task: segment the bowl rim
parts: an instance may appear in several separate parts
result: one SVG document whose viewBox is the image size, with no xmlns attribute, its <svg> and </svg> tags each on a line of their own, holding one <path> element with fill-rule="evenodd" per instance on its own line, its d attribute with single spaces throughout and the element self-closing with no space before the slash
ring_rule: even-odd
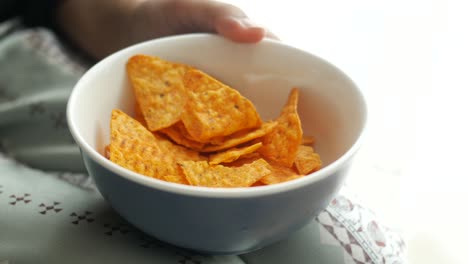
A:
<svg viewBox="0 0 468 264">
<path fill-rule="evenodd" d="M 363 92 L 348 75 L 331 63 L 309 52 L 297 48 L 276 40 L 270 39 L 265 39 L 258 43 L 254 44 L 242 44 L 245 45 L 275 45 L 280 47 L 294 50 L 294 52 L 301 52 L 305 55 L 314 57 L 329 65 L 335 70 L 346 77 L 353 85 L 362 104 L 363 125 L 358 137 L 347 151 L 334 161 L 317 171 L 300 178 L 289 181 L 271 185 L 252 187 L 226 188 L 216 188 L 210 187 L 192 186 L 168 182 L 137 173 L 116 164 L 106 158 L 87 143 L 78 131 L 77 126 L 72 118 L 73 114 L 72 112 L 77 102 L 76 95 L 83 85 L 93 74 L 97 70 L 107 63 L 132 49 L 139 48 L 159 43 L 191 39 L 194 38 L 204 38 L 208 41 L 213 38 L 224 39 L 223 37 L 209 33 L 193 33 L 154 39 L 138 43 L 118 51 L 106 57 L 88 69 L 75 85 L 70 95 L 67 105 L 66 113 L 68 126 L 73 138 L 81 149 L 81 155 L 86 154 L 95 162 L 118 176 L 153 189 L 187 196 L 229 198 L 238 198 L 257 197 L 294 190 L 309 185 L 326 178 L 335 173 L 349 161 L 355 154 L 360 147 L 367 130 L 368 114 L 368 110 Z"/>
</svg>

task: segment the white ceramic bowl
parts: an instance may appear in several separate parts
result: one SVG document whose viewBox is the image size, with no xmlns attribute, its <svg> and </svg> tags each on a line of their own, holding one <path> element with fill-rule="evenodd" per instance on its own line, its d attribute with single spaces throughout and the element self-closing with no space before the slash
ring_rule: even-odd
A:
<svg viewBox="0 0 468 264">
<path fill-rule="evenodd" d="M 340 70 L 318 57 L 276 41 L 265 40 L 257 44 L 240 44 L 209 34 L 191 34 L 148 41 L 122 50 L 104 59 L 89 70 L 77 83 L 68 102 L 67 117 L 69 126 L 74 138 L 82 150 L 82 155 L 89 174 L 93 177 L 101 193 L 119 214 L 141 230 L 163 241 L 182 247 L 215 254 L 234 254 L 251 251 L 263 247 L 286 237 L 312 220 L 331 200 L 341 187 L 352 158 L 358 148 L 366 119 L 366 108 L 362 94 L 353 82 Z M 116 165 L 103 156 L 104 148 L 110 139 L 109 126 L 112 109 L 119 108 L 128 113 L 133 114 L 134 97 L 124 68 L 128 58 L 136 54 L 154 55 L 165 59 L 195 66 L 237 89 L 254 103 L 264 120 L 276 118 L 292 87 L 300 88 L 299 112 L 302 120 L 304 134 L 316 137 L 316 150 L 322 157 L 324 165 L 321 170 L 303 178 L 276 185 L 251 188 L 220 189 L 178 185 L 143 176 Z"/>
</svg>

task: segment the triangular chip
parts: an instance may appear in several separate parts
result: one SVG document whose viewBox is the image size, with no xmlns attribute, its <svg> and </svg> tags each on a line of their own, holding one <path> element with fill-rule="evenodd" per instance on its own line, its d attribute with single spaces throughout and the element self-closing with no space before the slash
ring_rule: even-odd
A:
<svg viewBox="0 0 468 264">
<path fill-rule="evenodd" d="M 156 57 L 141 55 L 135 55 L 129 59 L 127 66 L 127 70 L 135 95 L 137 101 L 141 109 L 149 130 L 154 131 L 170 126 L 180 120 L 181 115 L 183 111 L 187 96 L 183 83 L 183 76 L 189 67 L 184 65 L 167 62 Z"/>
<path fill-rule="evenodd" d="M 158 147 L 154 136 L 138 122 L 119 110 L 114 110 L 112 113 L 111 126 L 111 141 L 109 147 L 109 159 L 114 163 L 138 173 L 148 176 L 161 179 L 162 175 L 177 173 L 177 168 L 174 166 L 167 166 L 162 162 L 154 157 L 162 156 L 161 150 Z"/>
<path fill-rule="evenodd" d="M 183 174 L 171 175 L 166 175 L 164 176 L 164 180 L 169 181 L 167 182 L 177 183 L 185 185 L 190 185 L 190 184 L 187 180 L 184 174 L 182 173 Z"/>
<path fill-rule="evenodd" d="M 108 160 L 110 157 L 110 151 L 109 147 L 111 146 L 107 145 L 106 145 L 104 149 L 104 155 Z"/>
<path fill-rule="evenodd" d="M 236 160 L 227 164 L 231 167 L 239 167 L 253 162 L 260 159 L 263 159 L 259 153 L 258 152 L 254 152 L 252 153 L 243 155 L 243 156 Z"/>
<path fill-rule="evenodd" d="M 138 103 L 139 102 L 136 102 L 134 108 L 135 116 L 134 114 L 134 119 L 141 123 L 144 127 L 147 127 L 146 122 L 144 118 L 144 116 L 141 110 L 141 108 Z"/>
<path fill-rule="evenodd" d="M 320 169 L 322 164 L 319 154 L 315 153 L 314 149 L 312 147 L 308 146 L 301 145 L 298 150 L 296 158 L 294 162 L 295 165 L 299 173 L 303 175 L 316 171 Z"/>
<path fill-rule="evenodd" d="M 207 142 L 212 138 L 229 135 L 235 132 L 245 129 L 259 127 L 261 123 L 260 117 L 251 101 L 244 97 L 237 91 L 200 71 L 191 69 L 187 71 L 184 77 L 184 84 L 187 90 L 188 97 L 185 110 L 182 116 L 182 120 L 190 135 L 196 140 L 200 142 Z"/>
<path fill-rule="evenodd" d="M 259 151 L 265 158 L 276 162 L 286 167 L 291 167 L 293 164 L 299 147 L 301 143 L 303 134 L 300 119 L 297 110 L 299 91 L 297 88 L 291 90 L 286 106 L 285 104 L 280 115 L 276 120 L 278 124 L 271 133 L 267 134 L 262 140 L 263 146 Z"/>
<path fill-rule="evenodd" d="M 247 154 L 250 154 L 254 152 L 262 146 L 262 142 L 240 148 L 233 148 L 226 151 L 214 154 L 209 157 L 209 164 L 212 165 L 223 163 L 227 163 L 232 162 Z"/>
<path fill-rule="evenodd" d="M 168 175 L 182 175 L 182 171 L 178 167 L 177 163 L 181 161 L 190 160 L 202 160 L 203 158 L 199 156 L 197 152 L 191 151 L 180 146 L 174 144 L 168 140 L 153 134 L 137 121 L 126 114 L 119 110 L 113 110 L 111 121 L 111 141 L 109 147 L 110 160 L 126 168 L 141 174 L 161 179 Z"/>
<path fill-rule="evenodd" d="M 161 129 L 160 132 L 166 135 L 178 144 L 197 151 L 203 148 L 205 144 L 200 142 L 195 141 L 189 138 L 186 130 L 183 123 L 180 121 L 175 124 L 167 128 Z"/>
<path fill-rule="evenodd" d="M 301 143 L 303 145 L 312 145 L 314 144 L 316 140 L 315 137 L 311 136 L 303 136 Z"/>
<path fill-rule="evenodd" d="M 262 181 L 258 181 L 256 182 L 249 187 L 258 187 L 265 186 L 267 185 L 261 182 Z"/>
<path fill-rule="evenodd" d="M 264 159 L 260 159 L 248 164 L 238 167 L 228 167 L 221 165 L 210 165 L 205 161 L 198 161 L 200 162 L 190 161 L 180 162 L 179 164 L 182 168 L 190 184 L 195 186 L 216 187 L 249 187 L 266 175 L 270 173 L 269 165 Z"/>
<path fill-rule="evenodd" d="M 241 131 L 225 137 L 225 141 L 220 143 L 220 145 L 206 145 L 199 151 L 204 152 L 213 152 L 228 149 L 247 142 L 264 136 L 273 131 L 277 124 L 275 121 L 272 121 L 263 123 L 261 127 L 257 129 L 246 131 Z"/>
<path fill-rule="evenodd" d="M 271 163 L 270 166 L 271 173 L 267 175 L 260 179 L 260 182 L 267 185 L 275 184 L 288 181 L 299 178 L 304 176 L 299 175 L 294 169 L 285 167 L 281 165 L 273 163 Z"/>
<path fill-rule="evenodd" d="M 111 115 L 111 143 L 117 139 L 138 139 L 144 142 L 151 142 L 155 140 L 155 139 L 152 133 L 146 129 L 143 125 L 120 110 L 114 109 Z"/>
<path fill-rule="evenodd" d="M 123 167 L 138 173 L 148 176 L 160 179 L 164 179 L 163 176 L 178 173 L 176 166 L 167 166 L 169 164 L 153 157 L 161 155 L 159 149 L 154 145 L 150 145 L 138 139 L 118 139 L 111 142 L 110 149 L 110 160 L 115 163 Z"/>
<path fill-rule="evenodd" d="M 163 157 L 157 157 L 164 161 L 169 162 L 176 162 L 183 160 L 193 160 L 198 161 L 207 159 L 201 156 L 200 156 L 198 152 L 188 149 L 182 146 L 177 145 L 159 135 L 154 134 L 157 142 L 158 147 L 164 155 Z"/>
</svg>

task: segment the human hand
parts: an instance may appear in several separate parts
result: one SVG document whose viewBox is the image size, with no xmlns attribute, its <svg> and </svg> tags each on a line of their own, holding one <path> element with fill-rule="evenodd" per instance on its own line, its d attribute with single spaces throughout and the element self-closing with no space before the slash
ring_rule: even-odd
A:
<svg viewBox="0 0 468 264">
<path fill-rule="evenodd" d="M 202 32 L 216 33 L 238 42 L 255 43 L 267 36 L 274 37 L 267 30 L 252 23 L 242 10 L 229 4 L 210 0 L 102 0 L 98 1 L 92 0 L 66 0 L 60 8 L 58 14 L 58 21 L 61 28 L 73 42 L 92 56 L 96 58 L 101 58 L 117 50 L 132 44 L 154 38 L 187 33 Z"/>
</svg>

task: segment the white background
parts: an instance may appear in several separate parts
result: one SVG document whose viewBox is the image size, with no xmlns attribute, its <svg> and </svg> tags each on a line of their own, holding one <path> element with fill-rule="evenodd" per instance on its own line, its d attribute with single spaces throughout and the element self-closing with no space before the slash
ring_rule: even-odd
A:
<svg viewBox="0 0 468 264">
<path fill-rule="evenodd" d="M 468 8 L 463 5 L 463 1 L 423 0 L 396 0 L 388 1 L 370 0 L 272 1 L 233 0 L 227 1 L 240 7 L 256 22 L 267 27 L 285 42 L 313 53 L 331 62 L 346 72 L 364 90 L 368 103 L 370 117 L 366 142 L 355 161 L 355 165 L 348 178 L 348 186 L 360 199 L 363 204 L 373 209 L 384 223 L 401 233 L 407 240 L 409 259 L 411 263 L 437 264 L 466 263 L 468 239 L 468 138 L 468 80 Z"/>
</svg>

